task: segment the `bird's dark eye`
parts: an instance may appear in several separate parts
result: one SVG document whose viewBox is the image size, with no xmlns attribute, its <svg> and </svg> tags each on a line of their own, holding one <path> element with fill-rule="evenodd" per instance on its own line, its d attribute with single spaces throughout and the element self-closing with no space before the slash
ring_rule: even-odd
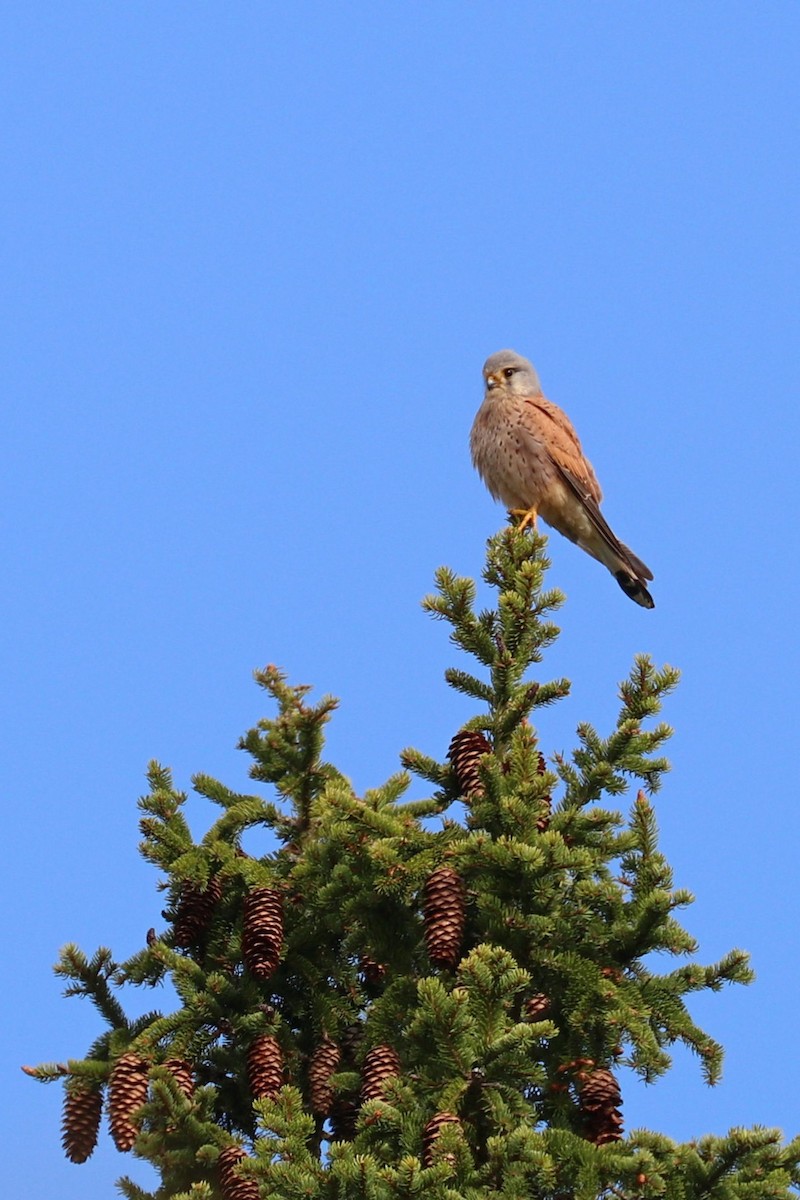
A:
<svg viewBox="0 0 800 1200">
<path fill-rule="evenodd" d="M 515 368 L 508 367 L 504 369 L 503 374 L 506 379 L 510 379 L 515 372 Z"/>
</svg>

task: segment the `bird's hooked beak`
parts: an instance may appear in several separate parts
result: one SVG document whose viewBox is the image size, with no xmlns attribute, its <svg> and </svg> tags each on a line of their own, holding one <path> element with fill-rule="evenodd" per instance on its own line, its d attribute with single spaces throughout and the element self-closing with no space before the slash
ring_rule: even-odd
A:
<svg viewBox="0 0 800 1200">
<path fill-rule="evenodd" d="M 487 390 L 492 390 L 499 385 L 499 380 L 497 376 L 493 374 L 491 374 L 486 377 L 486 386 Z"/>
</svg>

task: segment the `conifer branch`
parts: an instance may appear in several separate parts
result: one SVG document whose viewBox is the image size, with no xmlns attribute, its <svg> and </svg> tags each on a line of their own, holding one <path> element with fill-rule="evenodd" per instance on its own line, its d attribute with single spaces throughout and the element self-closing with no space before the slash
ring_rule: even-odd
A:
<svg viewBox="0 0 800 1200">
<path fill-rule="evenodd" d="M 429 781 L 438 787 L 446 787 L 455 788 L 456 782 L 452 776 L 452 769 L 449 764 L 443 764 L 413 748 L 405 748 L 400 755 L 400 760 L 404 768 Z"/>
<path fill-rule="evenodd" d="M 158 1167 L 162 1183 L 152 1197 L 125 1178 L 119 1187 L 134 1200 L 392 1200 L 488 1200 L 563 1200 L 789 1200 L 800 1183 L 800 1140 L 783 1145 L 775 1131 L 739 1130 L 684 1146 L 642 1130 L 624 1140 L 617 1063 L 624 1062 L 649 1081 L 666 1072 L 676 1041 L 694 1050 L 709 1084 L 719 1079 L 723 1049 L 695 1024 L 685 1002 L 691 994 L 753 979 L 746 955 L 736 949 L 709 967 L 690 960 L 672 971 L 654 971 L 654 954 L 694 956 L 697 945 L 675 914 L 692 901 L 661 852 L 652 800 L 669 765 L 662 752 L 672 729 L 657 718 L 679 674 L 640 655 L 619 688 L 620 711 L 608 736 L 582 722 L 573 753 L 548 755 L 530 719 L 536 711 L 568 694 L 569 682 L 530 676 L 559 631 L 550 618 L 564 597 L 544 587 L 546 538 L 510 526 L 489 540 L 483 580 L 495 594 L 495 607 L 476 609 L 476 583 L 442 567 L 424 608 L 451 625 L 451 640 L 478 664 L 448 668 L 446 683 L 478 706 L 435 757 L 410 748 L 400 754 L 404 769 L 361 795 L 323 755 L 325 727 L 337 704 L 327 695 L 316 704 L 273 665 L 255 674 L 278 711 L 249 730 L 239 744 L 252 756 L 251 777 L 274 788 L 275 798 L 237 792 L 202 772 L 192 777 L 195 793 L 216 805 L 216 819 L 196 842 L 168 769 L 151 762 L 148 795 L 140 799 L 142 854 L 163 872 L 166 926 L 122 964 L 101 948 L 90 961 L 74 946 L 65 947 L 57 971 L 69 981 L 68 994 L 89 995 L 109 1026 L 82 1059 L 24 1069 L 42 1082 L 60 1078 L 92 1104 L 71 1106 L 67 1152 L 80 1157 L 94 1141 L 99 1095 L 110 1080 L 133 1076 L 135 1152 Z M 114 990 L 129 985 L 170 988 L 178 998 L 173 1010 L 127 1019 Z M 259 857 L 242 853 L 242 834 L 255 827 L 277 835 L 277 847 Z M 600 802 L 626 793 L 632 782 L 639 788 L 627 818 Z M 431 785 L 431 794 L 406 801 L 410 772 Z M 116 1095 L 117 1133 L 132 1129 Z"/>
<path fill-rule="evenodd" d="M 126 1029 L 127 1023 L 123 1009 L 110 990 L 109 982 L 116 969 L 110 949 L 100 947 L 90 961 L 76 945 L 70 943 L 62 948 L 60 959 L 54 969 L 56 974 L 76 981 L 64 990 L 64 996 L 81 995 L 88 996 L 111 1027 L 115 1029 Z"/>
<path fill-rule="evenodd" d="M 470 673 L 457 668 L 446 668 L 444 675 L 446 681 L 453 689 L 473 698 L 480 700 L 488 704 L 492 704 L 493 692 L 491 686 Z"/>
</svg>

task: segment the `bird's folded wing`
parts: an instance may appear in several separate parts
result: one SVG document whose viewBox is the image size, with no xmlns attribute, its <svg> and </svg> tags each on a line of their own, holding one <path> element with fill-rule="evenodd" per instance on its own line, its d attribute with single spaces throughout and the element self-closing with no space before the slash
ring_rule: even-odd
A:
<svg viewBox="0 0 800 1200">
<path fill-rule="evenodd" d="M 524 413 L 526 431 L 547 450 L 556 472 L 580 502 L 600 537 L 610 550 L 625 561 L 640 579 L 653 579 L 650 569 L 616 537 L 600 511 L 599 504 L 602 499 L 602 492 L 591 465 L 584 455 L 579 439 L 570 421 L 560 408 L 542 396 L 527 399 Z"/>
<path fill-rule="evenodd" d="M 630 565 L 636 575 L 642 579 L 653 580 L 653 575 L 649 568 L 625 545 L 619 541 L 604 518 L 597 503 L 584 486 L 568 469 L 553 458 L 555 467 L 563 480 L 581 502 L 599 535 L 610 549 Z"/>
<path fill-rule="evenodd" d="M 527 429 L 547 450 L 556 466 L 560 469 L 568 472 L 572 478 L 583 487 L 585 494 L 599 504 L 602 499 L 602 492 L 591 465 L 584 455 L 579 438 L 567 416 L 560 408 L 541 395 L 525 400 L 524 421 Z"/>
</svg>

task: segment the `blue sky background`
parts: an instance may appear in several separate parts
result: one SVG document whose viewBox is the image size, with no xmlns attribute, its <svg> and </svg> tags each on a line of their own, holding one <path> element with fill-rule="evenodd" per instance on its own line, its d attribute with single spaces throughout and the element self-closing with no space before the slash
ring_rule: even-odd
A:
<svg viewBox="0 0 800 1200">
<path fill-rule="evenodd" d="M 570 596 L 544 674 L 571 676 L 574 694 L 541 722 L 545 750 L 571 749 L 579 719 L 609 730 L 617 706 L 615 688 L 638 650 L 682 667 L 685 680 L 668 705 L 674 770 L 657 802 L 665 852 L 698 901 L 684 916 L 709 962 L 736 944 L 752 950 L 758 983 L 696 1001 L 693 1013 L 728 1049 L 724 1083 L 709 1092 L 688 1055 L 654 1088 L 625 1083 L 625 1120 L 684 1138 L 757 1122 L 798 1132 L 797 929 L 798 418 L 800 9 L 793 3 L 341 3 L 6 3 L 0 16 L 3 303 L 3 788 L 6 812 L 3 1082 L 11 1193 L 103 1198 L 123 1171 L 146 1183 L 150 1170 L 115 1151 L 106 1135 L 87 1166 L 68 1165 L 59 1149 L 60 1088 L 27 1080 L 18 1064 L 82 1054 L 101 1026 L 86 1002 L 62 1000 L 50 967 L 65 940 L 133 953 L 162 908 L 153 870 L 137 857 L 137 799 L 149 757 L 171 764 L 181 785 L 198 769 L 244 787 L 247 764 L 235 741 L 267 708 L 250 672 L 270 660 L 343 701 L 330 733 L 330 757 L 364 789 L 392 774 L 404 744 L 442 756 L 452 733 L 474 709 L 441 681 L 454 656 L 445 630 L 418 610 L 439 563 L 474 576 L 502 516 L 471 470 L 466 443 L 487 354 L 509 345 L 534 358 L 547 393 L 570 413 L 602 480 L 610 523 L 654 569 L 655 612 L 637 609 L 597 564 L 555 538 L 551 579 Z M 211 816 L 199 801 L 190 810 L 199 833 Z"/>
</svg>

